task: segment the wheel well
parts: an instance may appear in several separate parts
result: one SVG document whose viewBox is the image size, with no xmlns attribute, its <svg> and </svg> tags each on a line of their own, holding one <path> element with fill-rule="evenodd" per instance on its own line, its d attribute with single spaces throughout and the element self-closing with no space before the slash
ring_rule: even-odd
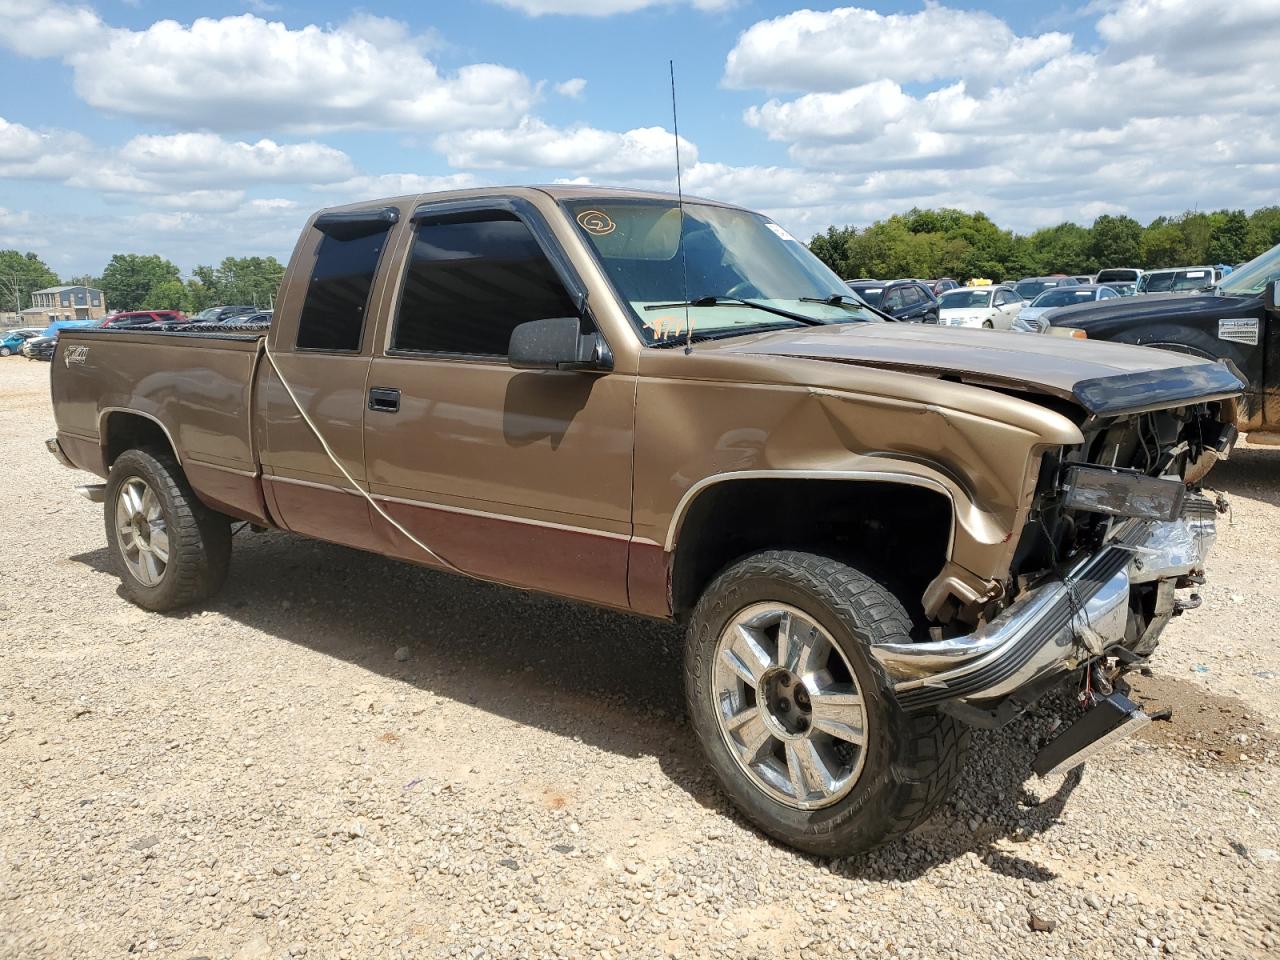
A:
<svg viewBox="0 0 1280 960">
<path fill-rule="evenodd" d="M 690 506 L 681 527 L 672 568 L 672 605 L 677 618 L 688 614 L 711 579 L 729 563 L 749 553 L 768 548 L 793 548 L 826 554 L 853 564 L 896 594 L 918 624 L 924 621 L 921 598 L 926 587 L 947 561 L 953 515 L 949 499 L 939 492 L 913 485 L 879 481 L 789 479 L 731 480 L 708 487 Z"/>
<path fill-rule="evenodd" d="M 122 411 L 108 413 L 102 428 L 102 440 L 104 452 L 104 464 L 108 469 L 120 455 L 130 449 L 161 449 L 176 455 L 167 433 L 158 422 L 144 415 Z"/>
</svg>

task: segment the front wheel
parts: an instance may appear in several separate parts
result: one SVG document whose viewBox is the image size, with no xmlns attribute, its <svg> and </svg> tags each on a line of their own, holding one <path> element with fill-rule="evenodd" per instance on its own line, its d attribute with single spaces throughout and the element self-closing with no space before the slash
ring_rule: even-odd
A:
<svg viewBox="0 0 1280 960">
<path fill-rule="evenodd" d="M 994 329 L 994 322 L 988 319 L 983 322 L 982 327 L 985 329 Z"/>
<path fill-rule="evenodd" d="M 128 450 L 114 461 L 108 480 L 104 505 L 107 541 L 120 569 L 124 593 L 137 605 L 153 611 L 169 611 L 203 601 L 220 589 L 228 571 L 231 543 L 229 518 L 207 508 L 195 495 L 175 459 L 170 454 L 143 450 Z"/>
<path fill-rule="evenodd" d="M 911 830 L 928 818 L 949 792 L 960 769 L 967 742 L 966 729 L 951 717 L 933 712 L 906 714 L 899 708 L 867 648 L 872 643 L 910 641 L 910 618 L 891 592 L 853 568 L 827 557 L 792 551 L 767 551 L 750 556 L 723 571 L 704 593 L 693 614 L 686 646 L 686 691 L 691 724 L 724 789 L 749 821 L 776 839 L 810 853 L 836 857 L 860 853 Z"/>
</svg>

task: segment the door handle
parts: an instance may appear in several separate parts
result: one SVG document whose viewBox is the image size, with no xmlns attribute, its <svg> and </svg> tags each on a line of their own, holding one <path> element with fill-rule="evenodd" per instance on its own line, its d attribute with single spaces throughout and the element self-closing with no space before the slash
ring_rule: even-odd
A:
<svg viewBox="0 0 1280 960">
<path fill-rule="evenodd" d="M 399 411 L 401 393 L 398 388 L 373 387 L 369 391 L 368 407 L 371 411 L 395 413 Z"/>
</svg>

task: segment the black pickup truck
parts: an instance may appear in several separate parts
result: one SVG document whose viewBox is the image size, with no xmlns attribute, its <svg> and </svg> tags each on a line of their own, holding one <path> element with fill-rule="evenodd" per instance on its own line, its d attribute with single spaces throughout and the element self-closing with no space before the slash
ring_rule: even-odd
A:
<svg viewBox="0 0 1280 960">
<path fill-rule="evenodd" d="M 1226 276 L 1218 283 L 1192 295 L 1145 295 L 1095 302 L 1048 311 L 1042 318 L 1046 334 L 1053 328 L 1072 328 L 1084 331 L 1088 338 L 1151 346 L 1231 362 L 1250 383 L 1239 405 L 1238 430 L 1251 433 L 1250 440 L 1280 444 L 1280 244 Z"/>
</svg>

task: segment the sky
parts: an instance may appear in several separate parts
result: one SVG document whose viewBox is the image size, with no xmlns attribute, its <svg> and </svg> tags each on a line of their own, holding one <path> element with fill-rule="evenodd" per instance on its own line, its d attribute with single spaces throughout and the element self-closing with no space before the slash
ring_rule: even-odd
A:
<svg viewBox="0 0 1280 960">
<path fill-rule="evenodd" d="M 1102 213 L 1126 213 L 1143 221 L 1193 208 L 1253 208 L 1280 202 L 1280 70 L 1280 0 L 1095 0 L 1082 5 L 991 0 L 980 5 L 925 2 L 806 7 L 756 0 L 474 0 L 453 3 L 374 0 L 366 6 L 287 0 L 96 0 L 0 0 L 0 247 L 35 251 L 62 277 L 98 273 L 115 252 L 161 253 L 186 270 L 229 256 L 274 255 L 285 260 L 309 212 L 329 204 L 458 187 L 567 181 L 673 189 L 675 158 L 667 61 L 675 60 L 684 191 L 761 209 L 803 239 L 835 225 L 862 225 L 915 206 L 983 210 L 999 224 L 1023 232 L 1069 219 L 1086 224 Z"/>
</svg>

